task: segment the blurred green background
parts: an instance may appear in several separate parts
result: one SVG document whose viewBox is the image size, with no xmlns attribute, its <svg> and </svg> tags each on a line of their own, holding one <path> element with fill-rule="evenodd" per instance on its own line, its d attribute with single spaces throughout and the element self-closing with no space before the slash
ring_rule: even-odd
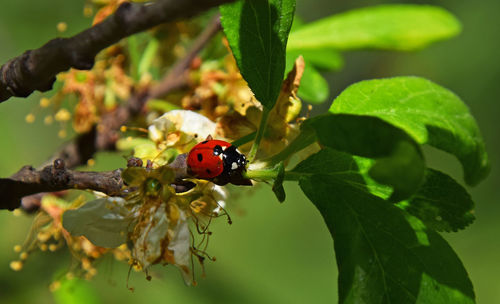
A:
<svg viewBox="0 0 500 304">
<path fill-rule="evenodd" d="M 98 276 L 78 292 L 90 293 L 82 303 L 149 303 L 153 302 L 202 303 L 336 303 L 336 267 L 333 251 L 333 242 L 317 210 L 292 183 L 287 188 L 287 201 L 281 205 L 277 203 L 268 186 L 264 185 L 258 189 L 237 193 L 231 209 L 234 224 L 230 226 L 222 219 L 213 226 L 214 234 L 210 243 L 209 252 L 217 257 L 217 262 L 206 264 L 207 278 L 199 280 L 199 287 L 185 287 L 176 268 L 156 266 L 151 283 L 146 281 L 142 273 L 132 273 L 129 284 L 136 289 L 133 293 L 125 288 L 128 266 L 108 259 L 101 263 Z M 406 1 L 410 3 L 423 3 L 443 6 L 457 16 L 464 26 L 463 33 L 455 39 L 435 44 L 423 51 L 411 53 L 377 52 L 365 51 L 346 54 L 346 64 L 342 72 L 326 74 L 331 86 L 331 99 L 349 84 L 364 79 L 401 75 L 416 75 L 425 77 L 454 91 L 467 103 L 478 121 L 487 145 L 492 164 L 492 173 L 488 179 L 470 191 L 476 203 L 476 223 L 460 233 L 444 234 L 461 258 L 472 279 L 479 303 L 500 303 L 500 236 L 500 205 L 497 201 L 500 178 L 497 164 L 500 153 L 499 131 L 500 63 L 497 52 L 500 48 L 499 19 L 500 4 L 499 0 L 465 1 Z M 0 8 L 0 64 L 30 48 L 36 48 L 57 35 L 56 24 L 61 21 L 67 22 L 68 30 L 64 35 L 71 35 L 89 26 L 90 20 L 82 16 L 84 1 L 47 0 L 43 1 L 19 0 L 1 3 Z M 48 289 L 49 283 L 69 266 L 71 257 L 67 252 L 33 254 L 21 272 L 13 272 L 8 264 L 18 256 L 11 248 L 23 241 L 32 219 L 27 216 L 16 217 L 4 210 L 0 216 L 0 303 L 54 303 L 54 298 Z M 25 164 L 40 165 L 62 142 L 57 136 L 58 125 L 46 126 L 42 124 L 43 116 L 39 114 L 34 124 L 26 124 L 25 117 L 37 104 L 41 95 L 37 93 L 26 99 L 12 99 L 0 105 L 0 177 L 9 176 Z M 307 22 L 352 8 L 383 3 L 400 3 L 405 1 L 364 1 L 298 0 L 297 13 Z M 462 182 L 462 176 L 458 162 L 449 156 L 429 149 L 428 160 L 432 166 L 445 170 Z M 123 160 L 104 154 L 96 159 L 103 169 L 124 166 Z"/>
</svg>

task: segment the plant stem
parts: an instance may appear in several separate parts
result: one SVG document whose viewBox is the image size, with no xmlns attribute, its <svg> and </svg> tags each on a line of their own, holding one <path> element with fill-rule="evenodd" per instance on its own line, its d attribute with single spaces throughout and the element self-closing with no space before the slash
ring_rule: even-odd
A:
<svg viewBox="0 0 500 304">
<path fill-rule="evenodd" d="M 271 165 L 278 163 L 287 159 L 292 155 L 312 144 L 316 141 L 316 134 L 308 129 L 302 129 L 298 136 L 279 153 L 266 160 Z"/>
<path fill-rule="evenodd" d="M 244 177 L 247 178 L 251 179 L 270 180 L 274 179 L 278 176 L 279 172 L 276 168 L 271 168 L 273 169 L 251 170 L 250 170 L 244 173 Z M 298 181 L 300 177 L 304 175 L 305 174 L 295 172 L 287 171 L 286 171 L 284 176 L 284 180 L 291 181 Z"/>
<path fill-rule="evenodd" d="M 255 139 L 248 155 L 248 159 L 250 163 L 251 162 L 253 161 L 256 155 L 260 142 L 261 141 L 267 126 L 267 121 L 269 117 L 270 111 L 270 110 L 264 107 L 260 124 L 259 128 L 255 137 Z"/>
<path fill-rule="evenodd" d="M 251 141 L 255 138 L 256 134 L 256 132 L 252 132 L 252 133 L 246 135 L 232 142 L 231 144 L 237 147 L 238 147 L 247 143 Z"/>
<path fill-rule="evenodd" d="M 276 178 L 279 172 L 273 168 L 272 169 L 252 170 L 250 170 L 244 173 L 244 177 L 246 178 L 253 179 L 262 179 L 267 180 Z"/>
</svg>

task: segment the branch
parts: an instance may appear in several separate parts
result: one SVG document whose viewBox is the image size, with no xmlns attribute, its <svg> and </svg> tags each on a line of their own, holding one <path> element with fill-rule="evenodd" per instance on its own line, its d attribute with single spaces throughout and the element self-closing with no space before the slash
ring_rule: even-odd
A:
<svg viewBox="0 0 500 304">
<path fill-rule="evenodd" d="M 64 163 L 66 168 L 74 168 L 80 165 L 84 165 L 97 151 L 108 150 L 114 150 L 116 141 L 119 137 L 119 128 L 141 113 L 147 100 L 164 96 L 172 91 L 187 86 L 189 79 L 187 72 L 193 59 L 221 28 L 219 17 L 218 13 L 194 42 L 187 54 L 177 62 L 166 76 L 156 85 L 145 91 L 138 92 L 134 95 L 123 105 L 119 107 L 114 111 L 104 115 L 98 127 L 80 135 L 57 151 L 45 165 L 46 167 L 41 171 L 37 171 L 28 165 L 10 178 L 0 179 L 0 193 L 8 193 L 4 200 L 0 202 L 0 209 L 7 209 L 11 210 L 19 207 L 22 199 L 22 206 L 24 210 L 31 211 L 38 209 L 42 196 L 49 192 L 72 189 L 71 183 L 64 185 L 63 189 L 55 189 L 41 185 L 31 185 L 24 191 L 19 191 L 21 187 L 17 179 L 21 172 L 42 172 L 54 162 L 60 160 Z M 185 166 L 185 160 L 180 159 L 179 164 L 172 164 L 178 178 L 186 177 Z M 85 188 L 101 191 L 108 194 L 113 192 L 113 188 L 104 191 L 89 187 Z M 177 191 L 182 192 L 183 183 L 175 185 Z M 83 177 L 87 177 L 88 173 L 84 173 Z M 0 93 L 2 84 L 0 80 Z M 13 191 L 10 189 L 18 189 Z M 78 176 L 77 185 L 79 180 Z"/>
<path fill-rule="evenodd" d="M 23 54 L 10 60 L 0 68 L 0 103 L 13 96 L 26 97 L 36 90 L 47 91 L 51 89 L 57 74 L 67 70 L 72 67 L 79 69 L 91 69 L 94 63 L 95 56 L 103 49 L 117 42 L 121 39 L 131 35 L 145 30 L 165 22 L 190 17 L 200 12 L 221 4 L 233 1 L 234 0 L 159 0 L 153 3 L 140 4 L 136 3 L 122 3 L 115 13 L 100 23 L 70 38 L 57 38 L 50 41 L 38 49 L 27 51 Z"/>
<path fill-rule="evenodd" d="M 57 158 L 52 165 L 47 166 L 41 170 L 37 170 L 30 166 L 24 166 L 15 174 L 8 178 L 0 178 L 0 193 L 2 193 L 2 200 L 0 200 L 0 210 L 3 209 L 13 210 L 22 206 L 25 211 L 33 211 L 39 208 L 41 199 L 46 193 L 72 189 L 87 190 L 93 190 L 105 193 L 110 196 L 118 196 L 123 194 L 122 190 L 124 185 L 121 175 L 123 169 L 117 169 L 112 171 L 98 172 L 85 172 L 75 171 L 67 169 L 63 160 Z M 194 186 L 192 182 L 183 180 L 188 177 L 194 177 L 187 171 L 186 154 L 180 154 L 176 158 L 169 166 L 175 174 L 175 181 L 171 186 L 178 192 L 183 192 L 188 190 Z M 141 159 L 137 158 L 130 158 L 127 163 L 127 167 L 143 167 L 143 163 Z M 149 160 L 146 169 L 151 170 L 153 163 Z"/>
<path fill-rule="evenodd" d="M 186 85 L 188 81 L 188 71 L 192 61 L 196 56 L 213 37 L 222 29 L 220 21 L 220 15 L 216 14 L 204 30 L 197 38 L 186 55 L 174 65 L 171 71 L 161 80 L 159 84 L 152 88 L 149 93 L 149 98 L 153 99 L 163 97 L 173 90 L 178 89 Z"/>
<path fill-rule="evenodd" d="M 21 198 L 28 195 L 44 192 L 52 192 L 70 189 L 86 189 L 99 191 L 111 196 L 120 195 L 123 184 L 121 177 L 121 169 L 104 172 L 80 172 L 67 169 L 63 161 L 59 159 L 54 161 L 53 165 L 47 166 L 41 170 L 37 170 L 30 166 L 25 166 L 9 178 L 0 178 L 0 193 L 2 193 L 2 199 L 0 202 L 0 209 L 5 209 L 12 210 L 19 207 L 21 202 Z"/>
<path fill-rule="evenodd" d="M 90 131 L 79 135 L 74 141 L 70 142 L 64 146 L 52 156 L 48 163 L 51 163 L 58 158 L 64 160 L 68 168 L 74 168 L 80 165 L 84 165 L 93 155 L 97 151 L 110 150 L 114 150 L 116 142 L 120 136 L 119 131 L 120 127 L 135 117 L 140 114 L 147 100 L 163 97 L 172 91 L 188 85 L 189 79 L 188 71 L 191 63 L 196 56 L 204 47 L 221 29 L 220 16 L 217 14 L 208 25 L 204 31 L 199 35 L 193 43 L 186 56 L 178 60 L 166 76 L 157 84 L 145 91 L 138 92 L 134 95 L 122 106 L 118 107 L 115 111 L 108 113 L 103 116 L 98 128 L 94 128 Z"/>
</svg>

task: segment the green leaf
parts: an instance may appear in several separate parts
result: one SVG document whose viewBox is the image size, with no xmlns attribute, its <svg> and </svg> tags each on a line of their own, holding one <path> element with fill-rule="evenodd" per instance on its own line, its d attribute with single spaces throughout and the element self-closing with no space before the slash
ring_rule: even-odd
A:
<svg viewBox="0 0 500 304">
<path fill-rule="evenodd" d="M 290 31 L 290 32 L 295 31 L 302 27 L 305 23 L 303 19 L 300 16 L 296 15 L 294 17 Z"/>
<path fill-rule="evenodd" d="M 156 99 L 152 99 L 148 101 L 147 105 L 148 109 L 153 110 L 159 111 L 165 113 L 174 110 L 182 109 L 179 106 L 164 100 Z"/>
<path fill-rule="evenodd" d="M 125 169 L 124 169 L 121 175 L 123 180 L 126 185 L 135 187 L 139 187 L 144 183 L 148 176 L 146 169 L 142 167 L 129 167 Z"/>
<path fill-rule="evenodd" d="M 452 249 L 438 233 L 427 229 L 422 222 L 389 202 L 371 194 L 364 184 L 363 179 L 357 172 L 356 162 L 347 154 L 325 149 L 302 162 L 292 171 L 300 175 L 300 185 L 305 194 L 316 206 L 322 215 L 334 239 L 337 262 L 339 269 L 339 303 L 474 303 L 473 287 L 461 262 Z"/>
<path fill-rule="evenodd" d="M 242 75 L 249 85 L 258 100 L 269 110 L 273 107 L 279 95 L 285 71 L 285 53 L 288 35 L 293 19 L 295 4 L 295 0 L 241 0 L 234 3 L 224 5 L 220 7 L 222 25 L 232 51 Z"/>
<path fill-rule="evenodd" d="M 305 67 L 298 93 L 299 97 L 313 104 L 323 103 L 329 97 L 329 86 L 327 82 L 317 69 L 338 70 L 343 66 L 343 59 L 337 51 L 332 49 L 310 49 L 308 50 L 287 50 L 286 57 L 286 72 L 292 69 L 295 61 L 299 56 L 303 56 L 305 63 Z"/>
<path fill-rule="evenodd" d="M 284 163 L 280 162 L 277 167 L 278 174 L 273 184 L 272 189 L 278 200 L 281 203 L 285 201 L 286 195 L 283 185 L 285 171 L 284 170 Z"/>
<path fill-rule="evenodd" d="M 420 144 L 428 144 L 455 155 L 463 165 L 465 180 L 469 185 L 474 185 L 486 177 L 489 172 L 489 164 L 483 140 L 476 122 L 466 105 L 452 92 L 428 80 L 417 77 L 397 77 L 393 78 L 363 81 L 350 86 L 337 97 L 330 108 L 330 112 L 372 116 L 377 117 L 405 131 Z"/>
<path fill-rule="evenodd" d="M 78 209 L 72 209 L 68 210 L 63 213 L 63 226 L 72 236 L 84 236 L 96 246 L 111 248 L 117 247 L 126 242 L 129 229 L 133 220 L 128 209 L 123 206 L 123 199 L 110 197 L 95 200 L 86 203 Z"/>
<path fill-rule="evenodd" d="M 130 60 L 130 67 L 131 65 L 130 71 L 132 78 L 137 81 L 139 80 L 137 69 L 140 59 L 139 44 L 138 40 L 137 35 L 132 35 L 127 38 L 127 47 L 128 53 Z"/>
<path fill-rule="evenodd" d="M 470 196 L 464 188 L 449 176 L 436 170 L 428 169 L 426 173 L 425 181 L 415 196 L 408 201 L 399 203 L 400 206 L 409 213 L 417 217 L 423 221 L 427 227 L 439 231 L 445 231 L 449 232 L 463 229 L 473 222 L 475 218 L 473 214 L 474 204 Z"/>
<path fill-rule="evenodd" d="M 158 39 L 154 37 L 151 37 L 140 59 L 138 66 L 138 74 L 140 78 L 144 73 L 148 72 L 154 60 L 160 45 L 160 43 Z"/>
<path fill-rule="evenodd" d="M 340 176 L 347 175 L 359 175 L 359 170 L 355 160 L 350 154 L 342 152 L 329 148 L 325 148 L 314 154 L 313 154 L 303 161 L 298 164 L 291 172 L 311 175 L 316 174 L 327 174 Z M 362 180 L 361 183 L 365 183 Z"/>
<path fill-rule="evenodd" d="M 300 129 L 304 132 L 311 128 L 315 131 L 317 140 L 321 145 L 359 156 L 373 158 L 377 160 L 370 169 L 369 173 L 372 178 L 378 182 L 393 187 L 394 191 L 391 196 L 391 200 L 398 201 L 407 198 L 417 191 L 423 180 L 425 169 L 425 163 L 418 144 L 402 130 L 387 123 L 376 117 L 339 114 L 325 114 L 305 121 Z"/>
<path fill-rule="evenodd" d="M 424 5 L 394 4 L 396 5 L 383 5 L 358 9 L 325 18 L 302 27 L 290 35 L 288 49 L 315 49 L 328 47 L 340 50 L 349 50 L 370 48 L 379 49 L 409 51 L 423 48 L 436 41 L 447 39 L 457 35 L 461 29 L 461 25 L 454 16 L 442 8 Z"/>
<path fill-rule="evenodd" d="M 342 68 L 344 63 L 343 58 L 339 52 L 333 49 L 307 49 L 303 50 L 298 49 L 294 50 L 287 50 L 287 66 L 286 70 L 288 71 L 292 68 L 294 60 L 299 56 L 303 56 L 306 62 L 306 68 L 308 64 L 320 69 L 331 70 L 338 70 Z M 291 63 L 289 66 L 289 59 Z"/>
<path fill-rule="evenodd" d="M 466 190 L 451 177 L 443 173 L 433 169 L 426 169 L 424 182 L 417 191 L 410 199 L 398 203 L 397 206 L 403 209 L 422 220 L 427 227 L 439 231 L 444 231 L 449 232 L 463 229 L 472 223 L 475 218 L 473 213 L 474 203 Z M 391 188 L 377 183 L 370 177 L 368 173 L 374 162 L 373 160 L 360 157 L 353 157 L 358 168 L 359 172 L 371 193 L 384 199 L 388 199 L 391 192 Z"/>
</svg>

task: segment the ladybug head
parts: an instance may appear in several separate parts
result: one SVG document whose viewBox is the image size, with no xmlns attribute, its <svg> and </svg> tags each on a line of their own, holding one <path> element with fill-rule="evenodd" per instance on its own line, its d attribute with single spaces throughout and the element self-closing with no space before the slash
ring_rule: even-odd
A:
<svg viewBox="0 0 500 304">
<path fill-rule="evenodd" d="M 247 160 L 244 154 L 238 151 L 235 146 L 231 145 L 220 153 L 223 155 L 224 169 L 229 175 L 234 175 L 232 174 L 236 172 L 240 172 L 246 168 Z"/>
</svg>

